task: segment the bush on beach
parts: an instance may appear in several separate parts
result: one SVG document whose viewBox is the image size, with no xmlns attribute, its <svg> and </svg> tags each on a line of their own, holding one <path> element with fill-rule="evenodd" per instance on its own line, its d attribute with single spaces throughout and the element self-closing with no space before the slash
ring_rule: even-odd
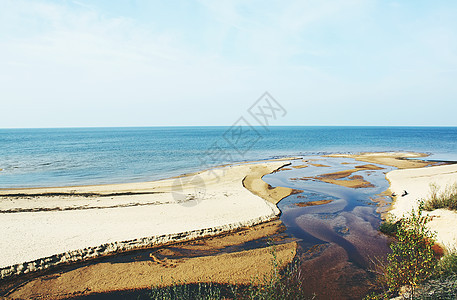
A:
<svg viewBox="0 0 457 300">
<path fill-rule="evenodd" d="M 381 223 L 379 227 L 379 231 L 389 236 L 395 236 L 398 230 L 399 225 L 400 227 L 401 220 L 397 221 L 396 222 L 393 218 L 389 218 L 385 220 L 385 221 Z"/>
<path fill-rule="evenodd" d="M 390 244 L 392 252 L 387 258 L 388 263 L 385 272 L 385 280 L 390 290 L 397 291 L 403 286 L 409 286 L 413 291 L 419 284 L 432 276 L 438 261 L 433 249 L 434 243 L 434 235 L 426 226 L 428 218 L 422 215 L 422 203 L 418 211 L 413 210 L 409 216 L 403 219 L 398 227 L 395 235 L 396 241 Z"/>
<path fill-rule="evenodd" d="M 434 235 L 425 225 L 430 219 L 422 214 L 424 203 L 422 202 L 417 210 L 413 210 L 410 214 L 395 222 L 393 219 L 388 219 L 380 226 L 380 230 L 394 237 L 394 239 L 390 245 L 392 253 L 388 254 L 386 263 L 377 265 L 377 269 L 381 271 L 378 281 L 381 286 L 382 294 L 376 295 L 369 295 L 365 299 L 382 299 L 390 297 L 398 293 L 405 286 L 412 296 L 419 285 L 429 279 L 434 275 L 438 265 L 439 257 L 435 254 L 434 247 L 435 246 Z"/>
<path fill-rule="evenodd" d="M 453 250 L 448 253 L 442 257 L 438 264 L 437 273 L 436 275 L 439 277 L 448 277 L 452 276 L 457 277 L 457 251 Z"/>
<path fill-rule="evenodd" d="M 425 210 L 430 211 L 437 209 L 441 209 L 441 208 L 453 210 L 457 210 L 457 183 L 455 184 L 446 186 L 443 192 L 440 192 L 440 186 L 436 184 L 430 184 L 430 193 L 428 198 L 425 202 L 424 207 Z"/>
</svg>

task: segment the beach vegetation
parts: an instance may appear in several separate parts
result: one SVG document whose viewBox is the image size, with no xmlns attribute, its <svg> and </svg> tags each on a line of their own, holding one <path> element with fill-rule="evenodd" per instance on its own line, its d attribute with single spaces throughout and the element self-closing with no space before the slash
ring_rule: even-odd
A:
<svg viewBox="0 0 457 300">
<path fill-rule="evenodd" d="M 387 218 L 386 220 L 381 223 L 379 227 L 379 231 L 387 235 L 391 236 L 395 236 L 398 230 L 398 228 L 400 225 L 401 220 L 397 221 L 393 218 Z"/>
<path fill-rule="evenodd" d="M 394 238 L 390 245 L 391 252 L 387 257 L 385 264 L 381 264 L 377 267 L 380 271 L 379 282 L 383 287 L 384 293 L 377 296 L 375 295 L 367 296 L 367 299 L 382 299 L 387 295 L 391 296 L 397 293 L 402 289 L 407 291 L 412 297 L 420 284 L 431 278 L 435 275 L 438 268 L 439 256 L 436 255 L 434 249 L 435 243 L 434 241 L 435 235 L 426 227 L 429 217 L 423 215 L 423 208 L 424 204 L 422 201 L 418 209 L 413 211 L 399 221 L 395 222 L 389 220 L 387 224 L 381 227 L 388 232 L 391 233 Z"/>
<path fill-rule="evenodd" d="M 447 185 L 441 193 L 440 191 L 441 189 L 439 185 L 435 184 L 430 184 L 430 192 L 428 197 L 425 202 L 424 209 L 428 211 L 432 211 L 432 210 L 444 208 L 444 209 L 457 210 L 457 183 L 451 185 Z"/>
<path fill-rule="evenodd" d="M 403 219 L 397 229 L 395 236 L 395 240 L 390 246 L 392 253 L 388 255 L 387 260 L 388 261 L 385 272 L 385 279 L 388 286 L 391 290 L 398 290 L 405 285 L 411 287 L 412 291 L 420 283 L 432 276 L 435 270 L 438 260 L 433 249 L 434 243 L 434 234 L 425 226 L 429 218 L 422 215 L 422 207 L 417 211 L 413 210 L 409 217 Z"/>
<path fill-rule="evenodd" d="M 442 277 L 457 276 L 457 251 L 453 250 L 448 253 L 441 258 L 437 266 L 437 272 L 436 272 L 438 277 Z"/>
<path fill-rule="evenodd" d="M 453 300 L 457 299 L 457 275 L 451 275 L 453 276 L 442 277 L 431 279 L 426 282 L 427 283 L 422 284 L 420 288 L 416 292 L 413 299 L 427 300 L 442 299 L 446 299 Z"/>
<path fill-rule="evenodd" d="M 440 259 L 437 265 L 434 273 L 432 277 L 425 282 L 421 284 L 415 293 L 414 298 L 417 299 L 457 299 L 457 252 L 454 250 L 450 251 Z"/>
</svg>

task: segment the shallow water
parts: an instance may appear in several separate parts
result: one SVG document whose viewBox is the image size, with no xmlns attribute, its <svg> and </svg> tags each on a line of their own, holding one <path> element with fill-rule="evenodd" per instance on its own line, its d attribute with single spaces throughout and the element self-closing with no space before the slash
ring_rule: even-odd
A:
<svg viewBox="0 0 457 300">
<path fill-rule="evenodd" d="M 353 174 L 362 176 L 374 186 L 372 187 L 355 189 L 316 180 L 301 180 L 295 178 L 309 177 L 351 169 L 355 166 L 366 164 L 343 158 L 321 158 L 311 163 L 320 163 L 330 167 L 318 167 L 310 165 L 305 168 L 286 170 L 264 176 L 263 179 L 272 186 L 285 186 L 304 191 L 283 199 L 278 205 L 282 212 L 281 220 L 287 227 L 287 233 L 299 240 L 299 254 L 301 259 L 306 289 L 311 293 L 316 293 L 319 299 L 360 299 L 368 292 L 369 286 L 373 281 L 373 275 L 369 272 L 377 258 L 385 257 L 389 250 L 388 245 L 388 239 L 377 231 L 381 220 L 377 208 L 376 203 L 371 200 L 382 197 L 386 202 L 390 202 L 390 197 L 378 195 L 388 188 L 388 183 L 385 177 L 385 173 L 395 168 L 382 166 L 383 170 L 362 170 Z M 304 207 L 299 207 L 295 204 L 299 202 L 317 201 L 319 200 L 334 200 L 327 204 Z M 293 163 L 291 167 L 307 163 L 300 160 Z M 316 159 L 316 157 L 305 157 L 305 159 Z"/>
<path fill-rule="evenodd" d="M 287 242 L 292 238 L 298 241 L 304 286 L 310 294 L 316 293 L 318 299 L 361 299 L 369 292 L 370 286 L 374 281 L 374 277 L 370 270 L 373 266 L 373 262 L 386 256 L 389 250 L 387 237 L 379 233 L 380 215 L 376 212 L 378 205 L 370 199 L 382 197 L 386 202 L 390 202 L 390 197 L 380 196 L 389 186 L 384 174 L 395 168 L 382 166 L 383 170 L 367 170 L 354 173 L 363 176 L 374 187 L 354 189 L 315 180 L 298 180 L 293 178 L 310 177 L 350 169 L 363 164 L 352 159 L 340 158 L 323 158 L 311 156 L 303 159 L 320 159 L 312 163 L 321 163 L 330 167 L 318 167 L 312 166 L 296 169 L 291 167 L 307 164 L 301 160 L 293 161 L 292 165 L 287 167 L 293 169 L 281 171 L 264 176 L 263 179 L 272 186 L 285 186 L 304 191 L 285 198 L 278 205 L 281 210 L 281 220 L 286 227 L 285 232 L 274 236 L 220 249 L 215 252 L 182 249 L 178 246 L 172 246 L 173 258 L 209 255 L 266 247 L 272 237 L 278 242 Z M 110 262 L 115 263 L 150 259 L 149 255 L 153 250 L 141 250 L 133 253 L 105 259 Z M 147 295 L 147 291 L 116 292 L 96 296 L 118 299 Z M 333 200 L 330 204 L 303 207 L 296 206 L 297 202 L 310 202 L 319 200 Z M 89 295 L 77 299 L 98 299 Z"/>
<path fill-rule="evenodd" d="M 268 237 L 214 251 L 196 251 L 182 248 L 178 245 L 167 247 L 173 250 L 172 258 L 191 257 L 241 251 L 267 246 L 271 238 L 275 238 L 276 242 L 289 242 L 291 237 L 299 243 L 298 255 L 300 259 L 305 289 L 311 294 L 315 293 L 318 299 L 361 299 L 369 292 L 370 286 L 374 281 L 374 277 L 370 270 L 373 266 L 373 262 L 386 256 L 389 250 L 387 237 L 377 232 L 381 216 L 376 212 L 378 205 L 370 199 L 382 197 L 386 202 L 390 202 L 390 197 L 378 195 L 388 188 L 388 183 L 385 177 L 385 173 L 395 168 L 382 166 L 383 170 L 369 170 L 356 172 L 355 175 L 362 175 L 374 187 L 354 189 L 315 180 L 298 180 L 294 178 L 309 177 L 350 169 L 363 164 L 352 159 L 340 158 L 325 158 L 310 156 L 303 159 L 319 159 L 311 163 L 321 163 L 330 167 L 318 167 L 312 166 L 296 169 L 292 167 L 307 164 L 301 160 L 294 161 L 286 170 L 267 175 L 262 178 L 272 186 L 285 186 L 304 191 L 285 198 L 278 205 L 281 210 L 281 221 L 286 225 L 286 231 L 273 237 Z M 127 291 L 84 296 L 75 299 L 118 299 L 147 296 L 147 290 Z M 112 263 L 146 260 L 150 259 L 149 254 L 157 250 L 141 250 L 132 253 L 103 259 Z M 303 207 L 296 206 L 297 202 L 310 202 L 319 200 L 333 200 L 330 204 Z"/>
</svg>

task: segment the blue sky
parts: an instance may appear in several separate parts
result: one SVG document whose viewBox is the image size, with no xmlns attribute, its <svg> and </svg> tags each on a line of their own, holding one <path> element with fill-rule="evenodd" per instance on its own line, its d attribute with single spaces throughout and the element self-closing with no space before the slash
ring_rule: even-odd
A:
<svg viewBox="0 0 457 300">
<path fill-rule="evenodd" d="M 0 128 L 21 127 L 229 125 L 236 121 L 264 91 L 269 91 L 289 113 L 273 125 L 392 125 L 457 126 L 457 1 L 391 1 L 387 0 L 275 1 L 100 1 L 77 0 L 45 1 L 1 0 L 0 8 Z"/>
</svg>

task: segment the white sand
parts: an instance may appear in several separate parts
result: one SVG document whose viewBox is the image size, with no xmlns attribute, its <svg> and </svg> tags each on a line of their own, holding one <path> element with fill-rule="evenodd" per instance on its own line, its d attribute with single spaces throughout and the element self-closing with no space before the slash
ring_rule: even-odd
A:
<svg viewBox="0 0 457 300">
<path fill-rule="evenodd" d="M 394 217 L 399 218 L 408 213 L 414 208 L 417 209 L 421 199 L 426 199 L 430 193 L 430 184 L 438 184 L 442 191 L 448 185 L 457 184 L 457 165 L 444 165 L 424 168 L 396 170 L 389 172 L 385 177 L 390 181 L 391 185 L 390 190 L 397 195 L 390 212 Z M 437 233 L 437 242 L 449 249 L 457 248 L 457 213 L 449 210 L 441 209 L 424 213 L 434 217 L 428 224 L 429 228 Z M 401 196 L 405 190 L 409 193 L 405 197 Z"/>
<path fill-rule="evenodd" d="M 225 231 L 270 220 L 279 214 L 278 208 L 273 204 L 255 195 L 243 187 L 242 182 L 246 175 L 255 173 L 260 164 L 242 164 L 201 172 L 197 177 L 193 176 L 151 182 L 77 187 L 0 190 L 0 195 L 11 194 L 76 193 L 71 195 L 20 197 L 0 197 L 0 222 L 1 226 L 0 239 L 0 268 L 48 257 L 57 254 L 119 241 L 128 241 L 140 238 L 183 233 L 183 236 L 193 234 L 198 236 L 198 230 L 218 227 Z M 271 172 L 287 164 L 283 161 L 261 163 L 263 175 Z M 126 192 L 133 193 L 146 192 L 150 194 L 111 196 L 87 196 L 77 194 L 87 192 L 105 194 Z M 12 212 L 26 209 L 30 212 Z M 51 211 L 29 211 L 40 210 L 44 208 Z M 179 190 L 181 181 L 183 190 Z"/>
</svg>

